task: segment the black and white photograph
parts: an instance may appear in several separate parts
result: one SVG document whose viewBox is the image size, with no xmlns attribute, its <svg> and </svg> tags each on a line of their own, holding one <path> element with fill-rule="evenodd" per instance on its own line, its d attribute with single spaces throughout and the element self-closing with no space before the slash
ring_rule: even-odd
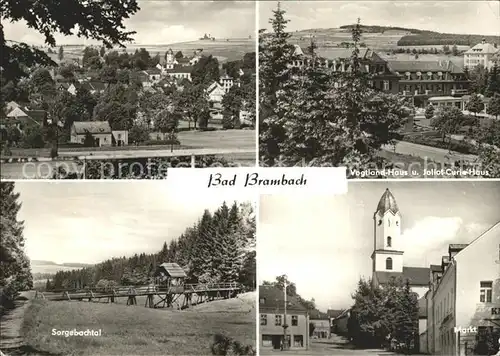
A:
<svg viewBox="0 0 500 356">
<path fill-rule="evenodd" d="M 272 167 L 305 166 L 346 166 L 348 178 L 476 178 L 500 178 L 500 2 L 496 1 L 399 1 L 266 1 L 259 4 L 259 165 Z"/>
<path fill-rule="evenodd" d="M 1 21 L 0 41 L 1 99 L 0 103 L 1 175 L 3 179 L 90 179 L 165 178 L 168 167 L 247 167 L 256 165 L 257 148 L 255 124 L 256 116 L 256 3 L 252 1 L 205 1 L 121 0 L 104 3 L 100 1 L 76 1 L 62 5 L 55 0 L 40 1 L 5 1 L 0 5 Z"/>
<path fill-rule="evenodd" d="M 259 355 L 271 355 L 285 350 L 297 355 L 397 355 L 420 354 L 459 356 L 466 355 L 499 355 L 500 319 L 500 182 L 491 180 L 443 182 L 439 180 L 419 182 L 393 181 L 350 181 L 347 194 L 309 197 L 266 195 L 260 198 L 258 227 L 259 337 Z"/>
<path fill-rule="evenodd" d="M 254 201 L 225 199 L 220 196 L 190 196 L 174 193 L 158 181 L 127 182 L 123 181 L 103 182 L 1 181 L 1 188 L 0 333 L 0 354 L 9 356 L 24 355 L 256 355 L 256 222 Z"/>
</svg>

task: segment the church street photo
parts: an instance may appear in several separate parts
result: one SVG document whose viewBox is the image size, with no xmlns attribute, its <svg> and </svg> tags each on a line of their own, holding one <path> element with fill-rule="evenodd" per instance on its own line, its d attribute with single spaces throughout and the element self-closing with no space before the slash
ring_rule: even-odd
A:
<svg viewBox="0 0 500 356">
<path fill-rule="evenodd" d="M 348 178 L 448 178 L 469 177 L 500 178 L 500 3 L 496 1 L 326 1 L 264 1 L 259 3 L 259 165 L 275 167 L 294 166 L 347 166 Z"/>
<path fill-rule="evenodd" d="M 500 322 L 500 181 L 409 181 L 372 182 L 350 181 L 347 194 L 326 196 L 262 196 L 260 200 L 258 232 L 259 333 L 258 340 L 260 355 L 269 355 L 285 350 L 297 355 L 396 355 L 419 354 L 458 356 L 473 355 L 494 355 L 499 352 Z"/>
<path fill-rule="evenodd" d="M 237 355 L 256 356 L 256 331 L 255 202 L 213 195 L 188 197 L 166 189 L 163 181 L 124 182 L 118 181 L 111 184 L 99 181 L 78 182 L 28 181 L 7 182 L 1 181 L 1 203 L 0 320 L 0 355 L 79 355 L 98 356 L 121 355 L 139 356 L 156 355 L 228 355 L 229 350 L 238 350 Z"/>
<path fill-rule="evenodd" d="M 99 1 L 76 1 L 60 6 L 58 1 L 48 0 L 41 2 L 7 2 L 1 5 L 0 64 L 0 144 L 1 178 L 6 179 L 37 179 L 166 178 L 166 169 L 172 167 L 247 167 L 256 165 L 256 5 L 254 1 L 207 1 L 117 0 L 106 4 L 106 16 L 101 16 L 103 4 Z"/>
</svg>

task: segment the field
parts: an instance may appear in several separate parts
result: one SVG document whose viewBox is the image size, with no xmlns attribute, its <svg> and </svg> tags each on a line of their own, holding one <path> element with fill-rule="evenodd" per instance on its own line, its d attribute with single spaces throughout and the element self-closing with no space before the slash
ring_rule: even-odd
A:
<svg viewBox="0 0 500 356">
<path fill-rule="evenodd" d="M 247 293 L 233 299 L 211 302 L 184 311 L 153 309 L 145 308 L 138 299 L 138 306 L 127 306 L 123 304 L 114 304 L 79 302 L 52 302 L 44 300 L 34 300 L 27 312 L 23 327 L 24 334 L 29 345 L 38 350 L 53 354 L 78 355 L 211 355 L 210 347 L 215 334 L 224 334 L 246 344 L 255 346 L 256 341 L 255 306 L 255 293 Z M 74 337 L 52 336 L 51 332 L 54 328 L 58 330 L 101 330 L 101 337 Z"/>
<path fill-rule="evenodd" d="M 174 52 L 181 51 L 186 56 L 191 56 L 196 49 L 203 49 L 203 54 L 208 55 L 212 55 L 218 58 L 219 62 L 233 61 L 242 59 L 245 53 L 255 52 L 255 41 L 251 39 L 228 39 L 226 40 L 218 40 L 214 41 L 202 40 L 187 42 L 169 44 L 147 45 L 131 44 L 127 46 L 126 51 L 132 54 L 137 49 L 144 48 L 153 56 L 159 53 L 162 57 L 170 47 Z M 83 56 L 84 45 L 63 46 L 66 58 L 78 58 Z M 57 53 L 50 55 L 53 60 L 58 62 Z M 116 50 L 121 51 L 121 49 Z"/>
</svg>

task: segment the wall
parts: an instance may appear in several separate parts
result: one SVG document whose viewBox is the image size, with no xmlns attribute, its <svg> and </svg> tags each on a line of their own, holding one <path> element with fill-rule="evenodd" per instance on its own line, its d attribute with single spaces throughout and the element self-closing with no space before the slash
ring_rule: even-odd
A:
<svg viewBox="0 0 500 356">
<path fill-rule="evenodd" d="M 433 318 L 434 324 L 435 353 L 441 354 L 452 355 L 454 351 L 455 344 L 454 340 L 455 314 L 455 307 L 454 303 L 456 290 L 455 283 L 456 267 L 455 263 L 451 263 L 447 268 L 434 295 L 434 314 Z"/>
<path fill-rule="evenodd" d="M 123 145 L 128 145 L 128 131 L 126 130 L 117 130 L 112 132 L 114 138 L 117 145 L 119 140 L 123 141 Z M 120 138 L 119 136 L 120 134 Z"/>
<path fill-rule="evenodd" d="M 315 334 L 318 338 L 320 337 L 320 333 L 326 333 L 326 338 L 330 338 L 330 321 L 328 320 L 311 319 L 310 322 L 315 325 L 314 332 L 314 336 Z"/>
<path fill-rule="evenodd" d="M 287 323 L 289 326 L 287 329 L 287 335 L 290 335 L 291 343 L 291 349 L 306 349 L 308 341 L 308 332 L 307 334 L 309 318 L 304 314 L 295 314 L 292 312 L 287 313 Z M 283 314 L 278 314 L 267 312 L 261 312 L 260 315 L 267 315 L 267 325 L 259 325 L 259 336 L 260 348 L 265 349 L 272 349 L 273 347 L 269 342 L 264 340 L 263 336 L 268 335 L 268 336 L 272 335 L 283 336 Z M 299 335 L 302 335 L 303 342 L 301 347 L 294 345 L 294 337 Z M 275 325 L 275 315 L 281 315 L 282 319 L 281 325 Z M 298 326 L 292 326 L 292 316 L 294 315 L 298 316 Z"/>
<path fill-rule="evenodd" d="M 500 315 L 496 315 L 492 314 L 492 307 L 500 307 L 500 264 L 496 262 L 500 259 L 499 243 L 500 239 L 500 222 L 473 242 L 466 248 L 458 253 L 455 257 L 457 265 L 457 288 L 456 315 L 457 325 L 462 327 L 475 326 L 495 326 L 492 322 L 483 319 L 498 319 L 497 324 L 500 324 Z M 484 303 L 480 302 L 480 281 L 493 281 L 492 303 Z M 468 337 L 465 335 L 460 335 L 460 340 L 456 340 L 460 343 L 459 355 L 465 355 L 465 341 L 473 342 L 473 337 Z"/>
<path fill-rule="evenodd" d="M 105 146 L 111 146 L 112 142 L 111 133 L 107 134 L 93 134 L 94 139 L 99 139 L 100 147 Z M 75 143 L 83 143 L 84 137 L 85 139 L 85 135 L 77 135 L 73 132 L 72 131 L 70 138 L 70 142 Z"/>
<path fill-rule="evenodd" d="M 428 333 L 424 332 L 419 335 L 419 343 L 420 341 L 419 349 L 420 353 L 424 353 L 425 354 L 429 353 L 427 346 L 428 341 L 427 340 L 427 334 Z"/>
<path fill-rule="evenodd" d="M 374 257 L 375 259 L 375 271 L 402 272 L 403 264 L 403 254 L 394 254 L 390 251 L 387 251 L 387 253 L 377 252 Z M 388 257 L 392 258 L 392 270 L 386 270 L 386 260 Z"/>
</svg>

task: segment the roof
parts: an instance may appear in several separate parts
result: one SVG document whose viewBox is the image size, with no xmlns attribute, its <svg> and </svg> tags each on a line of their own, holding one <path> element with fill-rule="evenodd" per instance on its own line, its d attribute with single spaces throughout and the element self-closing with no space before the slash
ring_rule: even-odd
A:
<svg viewBox="0 0 500 356">
<path fill-rule="evenodd" d="M 403 272 L 393 272 L 379 271 L 375 272 L 379 284 L 386 284 L 390 281 L 392 277 L 396 278 L 401 277 L 409 280 L 412 286 L 428 286 L 430 281 L 430 268 L 420 267 L 403 267 Z"/>
<path fill-rule="evenodd" d="M 469 245 L 467 244 L 450 244 L 449 247 L 449 251 L 457 251 L 461 250 Z"/>
<path fill-rule="evenodd" d="M 440 265 L 430 265 L 430 268 L 431 272 L 442 272 L 442 266 Z"/>
<path fill-rule="evenodd" d="M 157 272 L 160 271 L 164 272 L 169 276 L 175 278 L 183 278 L 187 277 L 186 273 L 185 272 L 178 264 L 174 263 L 163 263 L 157 267 Z"/>
<path fill-rule="evenodd" d="M 261 285 L 259 288 L 259 309 L 261 310 L 266 309 L 270 310 L 279 311 L 284 309 L 284 295 L 283 291 L 279 289 L 274 286 Z M 307 313 L 307 309 L 302 305 L 296 297 L 287 296 L 287 311 L 296 312 Z"/>
<path fill-rule="evenodd" d="M 111 133 L 112 131 L 110 126 L 108 122 L 106 121 L 90 121 L 86 122 L 80 121 L 75 121 L 73 124 L 75 130 L 77 134 L 84 134 L 88 132 L 89 133 L 94 134 Z"/>
<path fill-rule="evenodd" d="M 39 123 L 43 123 L 47 116 L 47 112 L 44 110 L 28 110 L 30 111 L 25 111 L 28 116 Z"/>
<path fill-rule="evenodd" d="M 380 212 L 383 216 L 387 211 L 391 211 L 395 214 L 399 212 L 399 209 L 396 202 L 395 198 L 388 188 L 387 187 L 379 202 L 377 207 L 376 212 Z"/>
<path fill-rule="evenodd" d="M 338 310 L 328 309 L 327 311 L 327 315 L 331 318 L 335 318 L 339 316 L 341 313 L 342 315 L 343 310 Z"/>
<path fill-rule="evenodd" d="M 190 61 L 190 59 L 185 57 L 179 57 L 181 58 L 177 58 L 176 60 L 179 64 L 182 63 L 189 63 Z"/>
<path fill-rule="evenodd" d="M 320 312 L 320 311 L 316 309 L 309 312 L 310 319 L 321 320 L 329 320 L 329 317 L 327 313 Z"/>
<path fill-rule="evenodd" d="M 171 73 L 191 73 L 193 69 L 193 66 L 180 66 L 172 69 L 170 69 L 166 72 Z"/>
<path fill-rule="evenodd" d="M 494 45 L 486 42 L 482 43 L 480 43 L 474 46 L 465 52 L 465 54 L 479 54 L 477 53 L 484 54 L 493 54 L 498 53 L 499 49 L 494 47 Z"/>
<path fill-rule="evenodd" d="M 389 67 L 391 71 L 396 72 L 402 73 L 407 72 L 447 72 L 459 73 L 464 72 L 450 61 L 395 61 L 389 60 L 387 62 Z"/>
<path fill-rule="evenodd" d="M 156 68 L 153 68 L 145 70 L 145 71 L 147 74 L 154 75 L 161 74 L 161 70 L 155 67 Z"/>
</svg>

